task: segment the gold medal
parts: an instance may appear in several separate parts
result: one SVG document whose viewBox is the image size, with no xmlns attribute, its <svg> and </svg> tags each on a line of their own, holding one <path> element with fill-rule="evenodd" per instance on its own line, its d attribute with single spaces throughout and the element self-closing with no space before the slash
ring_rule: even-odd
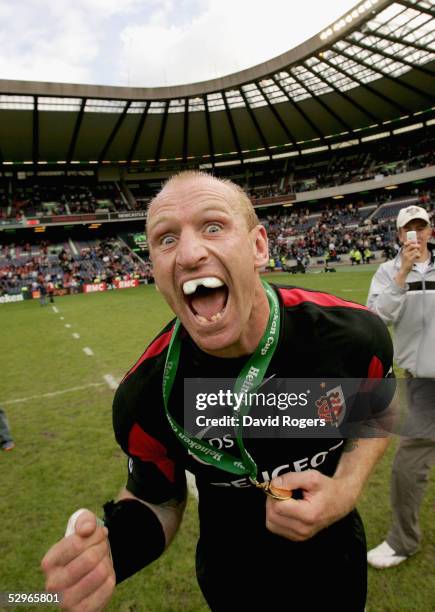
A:
<svg viewBox="0 0 435 612">
<path fill-rule="evenodd" d="M 252 480 L 253 483 L 257 488 L 262 489 L 265 494 L 269 496 L 278 501 L 283 501 L 288 500 L 292 498 L 292 491 L 279 488 L 272 485 L 270 481 L 268 481 L 261 483 L 255 480 Z"/>
</svg>

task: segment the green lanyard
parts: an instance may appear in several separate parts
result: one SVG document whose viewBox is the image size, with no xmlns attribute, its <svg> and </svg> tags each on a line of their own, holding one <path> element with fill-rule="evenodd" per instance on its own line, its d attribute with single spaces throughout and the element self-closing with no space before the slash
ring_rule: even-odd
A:
<svg viewBox="0 0 435 612">
<path fill-rule="evenodd" d="M 222 470 L 238 475 L 248 475 L 253 483 L 257 484 L 257 465 L 244 446 L 241 434 L 242 427 L 236 428 L 236 435 L 237 443 L 241 453 L 241 460 L 226 452 L 218 450 L 206 441 L 190 436 L 171 416 L 168 408 L 170 395 L 176 376 L 179 361 L 181 345 L 180 336 L 180 322 L 177 318 L 175 323 L 167 354 L 163 376 L 163 397 L 166 415 L 172 429 L 179 440 L 189 451 L 200 459 Z M 266 293 L 270 309 L 269 318 L 265 332 L 255 352 L 242 369 L 236 381 L 234 388 L 234 393 L 245 393 L 247 397 L 261 383 L 278 344 L 280 325 L 280 308 L 278 298 L 275 292 L 268 283 L 262 281 L 263 286 Z M 249 408 L 245 402 L 244 411 L 240 414 L 246 414 Z"/>
</svg>

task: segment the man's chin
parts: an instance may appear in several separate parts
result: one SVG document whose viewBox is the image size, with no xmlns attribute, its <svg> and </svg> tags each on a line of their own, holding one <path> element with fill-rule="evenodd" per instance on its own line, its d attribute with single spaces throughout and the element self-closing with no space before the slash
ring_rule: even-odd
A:
<svg viewBox="0 0 435 612">
<path fill-rule="evenodd" d="M 208 327 L 193 325 L 190 323 L 184 326 L 189 335 L 198 347 L 205 352 L 216 356 L 227 357 L 233 356 L 234 346 L 237 341 L 237 335 L 226 327 L 216 325 Z"/>
</svg>

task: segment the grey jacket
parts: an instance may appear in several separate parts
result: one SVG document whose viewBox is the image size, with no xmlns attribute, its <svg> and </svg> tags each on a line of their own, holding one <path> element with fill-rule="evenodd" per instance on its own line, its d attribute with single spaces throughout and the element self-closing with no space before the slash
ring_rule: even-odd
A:
<svg viewBox="0 0 435 612">
<path fill-rule="evenodd" d="M 428 247 L 431 252 L 431 264 L 424 275 L 420 274 L 414 267 L 408 275 L 406 288 L 399 287 L 394 280 L 401 266 L 401 256 L 400 251 L 395 259 L 381 264 L 374 276 L 371 283 L 367 304 L 370 309 L 377 313 L 387 325 L 393 325 L 394 333 L 394 357 L 397 364 L 402 368 L 409 371 L 413 376 L 424 378 L 435 378 L 435 246 L 428 243 Z"/>
</svg>

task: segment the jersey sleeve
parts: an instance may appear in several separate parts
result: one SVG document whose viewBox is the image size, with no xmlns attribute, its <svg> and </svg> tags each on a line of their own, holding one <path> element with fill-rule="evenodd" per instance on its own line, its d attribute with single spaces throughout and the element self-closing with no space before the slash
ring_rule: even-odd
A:
<svg viewBox="0 0 435 612">
<path fill-rule="evenodd" d="M 150 346 L 144 354 L 123 380 L 117 390 L 113 404 L 113 424 L 116 440 L 128 457 L 127 489 L 137 497 L 148 502 L 158 504 L 174 499 L 181 501 L 186 495 L 186 483 L 184 469 L 177 459 L 173 436 L 164 413 L 161 388 L 164 361 L 165 337 L 162 333 Z M 154 346 L 155 351 L 149 350 Z"/>
<path fill-rule="evenodd" d="M 396 391 L 396 380 L 393 368 L 393 347 L 391 337 L 386 326 L 378 316 L 373 313 L 367 323 L 367 339 L 369 351 L 369 361 L 366 376 L 360 381 L 351 398 L 352 408 L 350 417 L 342 431 L 345 437 L 382 437 L 387 434 L 383 417 L 390 412 L 390 407 Z"/>
<path fill-rule="evenodd" d="M 128 462 L 128 474 L 126 488 L 138 498 L 151 503 L 159 504 L 174 499 L 180 502 L 186 497 L 186 479 L 184 470 L 175 467 L 176 477 L 173 482 L 163 479 L 161 475 L 155 468 L 154 462 L 144 462 L 134 457 L 129 457 Z"/>
</svg>

